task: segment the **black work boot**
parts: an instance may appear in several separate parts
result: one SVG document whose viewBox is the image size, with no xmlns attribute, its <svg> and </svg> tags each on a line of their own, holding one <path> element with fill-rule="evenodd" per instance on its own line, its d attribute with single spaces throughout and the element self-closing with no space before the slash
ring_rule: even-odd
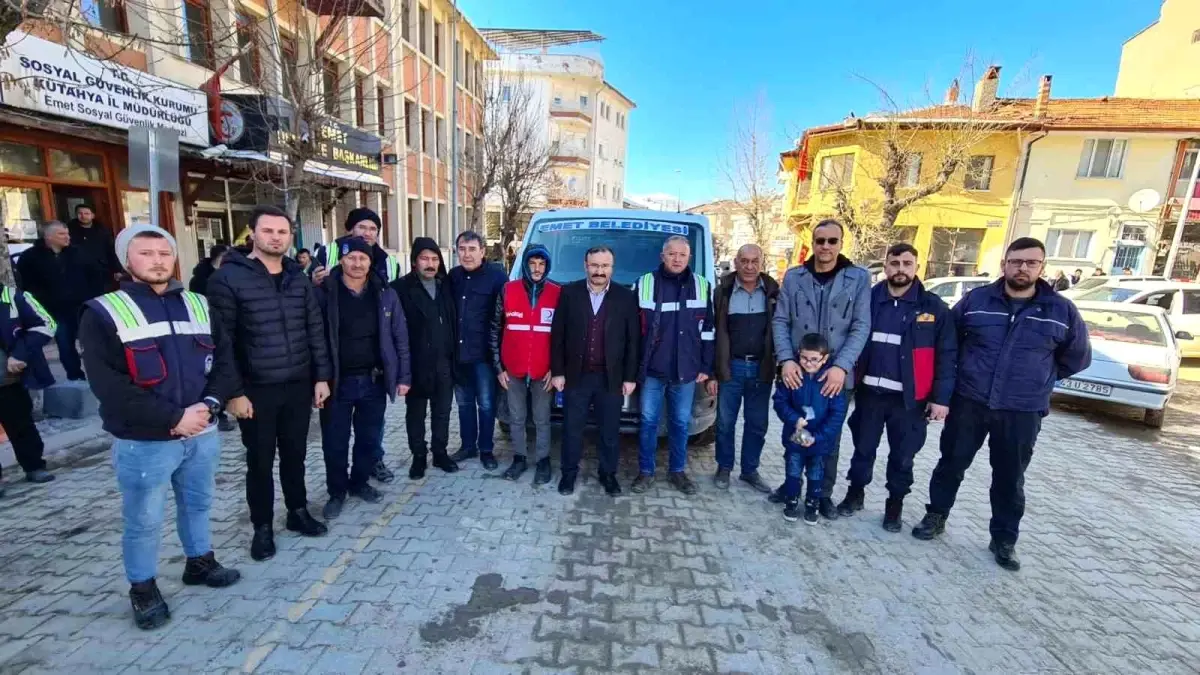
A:
<svg viewBox="0 0 1200 675">
<path fill-rule="evenodd" d="M 922 540 L 931 540 L 944 533 L 947 516 L 940 514 L 927 511 L 921 522 L 912 529 L 912 536 Z"/>
<path fill-rule="evenodd" d="M 998 565 L 1009 571 L 1016 571 L 1020 570 L 1021 564 L 1015 552 L 1015 545 L 1010 543 L 998 543 L 993 539 L 989 545 L 989 550 L 994 554 L 994 558 Z"/>
<path fill-rule="evenodd" d="M 494 470 L 498 467 L 498 463 L 493 452 L 480 453 L 480 458 L 481 464 L 485 470 Z"/>
<path fill-rule="evenodd" d="M 830 498 L 820 498 L 818 504 L 818 511 L 821 517 L 827 520 L 836 520 L 838 517 L 838 512 Z"/>
<path fill-rule="evenodd" d="M 542 485 L 550 482 L 552 475 L 552 470 L 550 458 L 544 458 L 539 460 L 536 464 L 534 481 L 534 485 Z"/>
<path fill-rule="evenodd" d="M 456 462 L 464 462 L 469 459 L 475 458 L 479 456 L 478 450 L 461 449 L 449 458 Z M 435 467 L 436 465 L 436 457 L 435 459 Z"/>
<path fill-rule="evenodd" d="M 559 494 L 566 496 L 574 493 L 577 475 L 577 471 L 563 471 L 558 487 Z"/>
<path fill-rule="evenodd" d="M 324 536 L 327 532 L 327 526 L 314 518 L 308 511 L 307 508 L 295 509 L 287 513 L 286 528 L 291 531 L 297 532 L 304 536 L 313 537 Z"/>
<path fill-rule="evenodd" d="M 730 479 L 731 469 L 719 468 L 713 478 L 714 485 L 719 489 L 728 489 L 730 485 Z"/>
<path fill-rule="evenodd" d="M 157 586 L 155 578 L 146 581 L 132 584 L 129 592 L 135 623 L 139 629 L 148 630 L 157 628 L 168 622 L 170 618 L 170 611 Z"/>
<path fill-rule="evenodd" d="M 508 469 L 503 473 L 503 478 L 507 480 L 514 481 L 518 480 L 527 468 L 527 461 L 525 455 L 514 455 L 512 462 Z"/>
<path fill-rule="evenodd" d="M 864 506 L 864 488 L 860 486 L 851 485 L 845 497 L 837 507 L 838 515 L 847 517 L 851 516 L 857 511 L 863 510 Z"/>
<path fill-rule="evenodd" d="M 768 484 L 761 478 L 757 471 L 749 473 L 740 473 L 739 480 L 751 486 L 756 490 L 765 494 L 771 492 L 772 490 Z"/>
<path fill-rule="evenodd" d="M 339 517 L 345 505 L 346 498 L 343 494 L 342 496 L 330 497 L 323 509 L 323 517 L 327 520 L 333 520 Z"/>
<path fill-rule="evenodd" d="M 395 475 L 386 465 L 381 459 L 372 468 L 371 477 L 379 482 L 387 484 L 393 482 Z"/>
<path fill-rule="evenodd" d="M 409 472 L 409 476 L 410 480 L 418 480 L 424 478 L 427 466 L 427 454 L 420 454 L 418 455 L 413 455 Z"/>
<path fill-rule="evenodd" d="M 220 588 L 229 586 L 237 582 L 240 578 L 240 572 L 234 569 L 226 568 L 216 561 L 214 552 L 210 551 L 202 556 L 187 559 L 182 578 L 183 583 L 187 585 L 206 585 L 213 588 Z"/>
<path fill-rule="evenodd" d="M 885 512 L 882 524 L 883 529 L 887 531 L 897 533 L 902 530 L 902 522 L 903 498 L 898 498 L 890 497 L 886 500 L 885 507 Z"/>
<path fill-rule="evenodd" d="M 615 474 L 600 472 L 599 475 L 599 482 L 604 488 L 607 495 L 614 496 L 621 494 L 621 488 L 618 480 Z"/>
<path fill-rule="evenodd" d="M 264 525 L 255 525 L 250 552 L 251 557 L 256 561 L 263 561 L 271 558 L 275 555 L 276 551 L 273 535 L 273 529 L 271 524 Z"/>
<path fill-rule="evenodd" d="M 459 471 L 459 466 L 454 459 L 443 452 L 434 454 L 432 465 L 446 473 L 453 473 Z"/>
</svg>

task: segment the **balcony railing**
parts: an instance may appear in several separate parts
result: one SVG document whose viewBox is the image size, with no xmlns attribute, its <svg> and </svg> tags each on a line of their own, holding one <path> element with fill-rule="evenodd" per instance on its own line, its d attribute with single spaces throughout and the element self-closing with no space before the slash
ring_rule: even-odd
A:
<svg viewBox="0 0 1200 675">
<path fill-rule="evenodd" d="M 569 120 L 576 119 L 589 124 L 593 121 L 590 111 L 576 104 L 556 103 L 552 102 L 550 108 L 551 117 L 557 119 Z"/>
<path fill-rule="evenodd" d="M 590 154 L 582 144 L 574 143 L 567 143 L 565 144 L 554 144 L 551 149 L 551 162 L 558 164 L 571 164 L 583 166 L 588 166 L 591 162 L 591 158 Z"/>
</svg>

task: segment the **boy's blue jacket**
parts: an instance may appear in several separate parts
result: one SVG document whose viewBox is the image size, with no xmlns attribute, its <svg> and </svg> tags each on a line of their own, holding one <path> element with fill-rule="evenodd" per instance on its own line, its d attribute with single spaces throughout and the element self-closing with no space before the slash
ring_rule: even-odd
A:
<svg viewBox="0 0 1200 675">
<path fill-rule="evenodd" d="M 817 379 L 832 366 L 827 364 L 818 374 L 812 375 L 806 372 L 802 373 L 802 387 L 790 391 L 782 382 L 777 382 L 773 398 L 775 411 L 783 423 L 782 441 L 786 451 L 802 453 L 813 456 L 822 456 L 830 453 L 840 438 L 840 431 L 848 412 L 848 400 L 845 390 L 830 399 L 820 393 L 822 383 Z M 790 440 L 797 421 L 802 418 L 808 419 L 807 429 L 815 438 L 814 444 L 806 448 Z"/>
</svg>

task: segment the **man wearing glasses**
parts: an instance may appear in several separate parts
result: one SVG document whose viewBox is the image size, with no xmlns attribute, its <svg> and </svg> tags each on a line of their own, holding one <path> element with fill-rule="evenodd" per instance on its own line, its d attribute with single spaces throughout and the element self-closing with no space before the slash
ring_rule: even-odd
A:
<svg viewBox="0 0 1200 675">
<path fill-rule="evenodd" d="M 1021 567 L 1014 550 L 1024 509 L 1024 478 L 1055 381 L 1072 375 L 1086 368 L 1091 360 L 1087 328 L 1073 303 L 1054 292 L 1049 284 L 1039 278 L 1046 258 L 1043 244 L 1034 238 L 1025 237 L 1012 241 L 1006 252 L 1002 279 L 969 292 L 951 310 L 957 326 L 959 347 L 956 386 L 940 441 L 941 456 L 930 480 L 930 500 L 924 520 L 912 530 L 915 538 L 929 540 L 941 535 L 965 472 L 986 438 L 989 444 L 989 458 L 993 470 L 990 494 L 992 511 L 990 550 L 1001 567 L 1014 572 Z"/>
<path fill-rule="evenodd" d="M 866 269 L 855 265 L 840 253 L 844 239 L 844 229 L 837 220 L 829 219 L 820 222 L 812 232 L 813 255 L 802 265 L 789 269 L 785 276 L 772 322 L 776 357 L 781 366 L 782 383 L 792 390 L 801 386 L 801 369 L 797 361 L 797 347 L 805 334 L 818 333 L 827 339 L 832 350 L 831 366 L 821 377 L 823 395 L 831 397 L 854 387 L 854 366 L 867 343 L 871 327 L 871 275 Z M 831 497 L 837 474 L 838 453 L 836 442 L 832 451 L 825 457 L 824 482 L 819 508 L 821 516 L 830 520 L 836 519 L 837 513 Z"/>
</svg>

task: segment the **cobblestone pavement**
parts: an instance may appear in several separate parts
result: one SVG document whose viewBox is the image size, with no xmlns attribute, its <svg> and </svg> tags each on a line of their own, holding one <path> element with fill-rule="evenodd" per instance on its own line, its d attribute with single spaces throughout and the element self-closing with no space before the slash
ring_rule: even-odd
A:
<svg viewBox="0 0 1200 675">
<path fill-rule="evenodd" d="M 590 474 L 571 498 L 530 486 L 531 472 L 518 484 L 485 474 L 476 462 L 451 477 L 434 470 L 420 483 L 398 478 L 379 505 L 352 501 L 324 538 L 304 539 L 279 530 L 277 557 L 266 563 L 250 562 L 241 447 L 236 434 L 226 434 L 213 525 L 217 556 L 244 572 L 242 582 L 223 591 L 181 586 L 182 554 L 172 527 L 165 533 L 160 576 L 174 619 L 160 631 L 145 634 L 132 627 L 120 559 L 119 497 L 106 453 L 63 470 L 50 486 L 11 484 L 0 504 L 0 664 L 1 673 L 256 671 L 332 673 L 747 672 L 753 673 L 1062 672 L 1196 673 L 1200 658 L 1200 442 L 1195 401 L 1184 395 L 1161 435 L 1090 408 L 1057 408 L 1047 420 L 1028 479 L 1029 506 L 1020 547 L 1025 569 L 1015 575 L 997 568 L 987 552 L 987 461 L 983 456 L 969 474 L 945 537 L 929 544 L 881 530 L 882 484 L 871 489 L 865 513 L 814 527 L 783 522 L 779 510 L 742 484 L 718 492 L 707 478 L 714 468 L 712 446 L 692 448 L 691 468 L 701 482 L 700 494 L 684 498 L 664 484 L 646 494 L 609 499 Z M 908 503 L 907 526 L 920 517 L 939 428 L 918 458 L 918 484 Z M 406 466 L 402 403 L 389 412 L 386 440 L 392 467 Z M 325 500 L 319 446 L 314 441 L 309 454 L 309 497 L 317 513 Z M 772 428 L 762 470 L 770 482 L 782 480 L 777 424 Z M 634 472 L 634 445 L 625 441 L 623 482 Z M 847 433 L 842 460 L 843 474 L 850 456 Z"/>
</svg>

